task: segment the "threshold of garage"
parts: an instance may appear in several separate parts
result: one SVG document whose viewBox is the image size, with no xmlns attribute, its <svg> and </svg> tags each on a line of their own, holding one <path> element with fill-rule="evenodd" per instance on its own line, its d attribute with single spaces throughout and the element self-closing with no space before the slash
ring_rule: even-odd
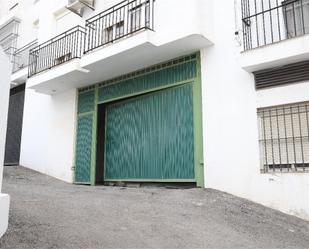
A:
<svg viewBox="0 0 309 249">
<path fill-rule="evenodd" d="M 104 185 L 105 186 L 121 187 L 126 188 L 156 188 L 175 189 L 189 189 L 196 188 L 196 183 L 171 183 L 163 182 L 165 183 L 147 182 L 105 182 Z"/>
</svg>

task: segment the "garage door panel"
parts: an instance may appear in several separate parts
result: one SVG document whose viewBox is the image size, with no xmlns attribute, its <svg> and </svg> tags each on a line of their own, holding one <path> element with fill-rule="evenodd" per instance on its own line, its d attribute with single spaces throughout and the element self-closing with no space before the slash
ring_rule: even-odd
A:
<svg viewBox="0 0 309 249">
<path fill-rule="evenodd" d="M 77 136 L 76 152 L 77 156 L 76 161 L 75 178 L 75 182 L 82 183 L 90 183 L 91 159 L 92 132 L 92 128 L 93 118 L 92 114 L 88 115 L 87 115 L 79 117 L 78 121 L 77 130 L 78 138 Z"/>
<path fill-rule="evenodd" d="M 86 119 L 81 129 L 77 129 L 76 142 L 75 173 L 75 183 L 95 184 L 107 181 L 150 181 L 154 180 L 160 182 L 172 180 L 174 182 L 197 182 L 198 187 L 203 185 L 203 176 L 202 167 L 199 163 L 203 161 L 201 141 L 201 121 L 198 116 L 200 111 L 200 92 L 199 55 L 196 53 L 171 60 L 110 79 L 104 81 L 89 87 L 78 89 L 78 100 L 77 123 L 82 122 L 82 118 L 91 116 L 92 120 Z M 194 125 L 193 122 L 193 105 L 194 107 Z M 90 139 L 85 139 L 86 135 Z"/>
<path fill-rule="evenodd" d="M 184 86 L 175 88 L 112 105 L 107 107 L 106 128 L 106 147 L 105 178 L 110 180 L 115 179 L 143 179 L 147 180 L 152 179 L 164 180 L 173 179 L 194 179 L 193 115 L 192 102 L 192 85 L 190 84 Z"/>
<path fill-rule="evenodd" d="M 173 67 L 171 61 L 169 65 L 165 65 L 165 69 L 163 65 L 154 66 L 156 67 L 146 69 L 139 72 L 133 78 L 131 74 L 127 75 L 128 79 L 123 79 L 114 84 L 112 81 L 110 85 L 105 85 L 99 88 L 99 102 L 105 102 L 117 98 L 133 94 L 139 93 L 169 85 L 172 85 L 183 81 L 187 81 L 197 76 L 197 66 L 196 55 L 186 57 L 185 60 L 190 60 L 179 64 L 174 64 Z"/>
</svg>

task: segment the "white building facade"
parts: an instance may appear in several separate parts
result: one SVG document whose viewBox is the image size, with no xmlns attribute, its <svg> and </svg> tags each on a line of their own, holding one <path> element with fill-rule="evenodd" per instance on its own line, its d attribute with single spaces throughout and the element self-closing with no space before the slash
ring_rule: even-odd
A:
<svg viewBox="0 0 309 249">
<path fill-rule="evenodd" d="M 96 185 L 109 182 L 163 182 L 192 183 L 197 186 L 218 189 L 309 220 L 309 200 L 308 196 L 309 182 L 309 101 L 309 65 L 309 3 L 305 1 L 273 1 L 253 0 L 231 1 L 197 0 L 156 0 L 110 1 L 22 0 L 16 1 L 2 1 L 1 6 L 7 5 L 0 18 L 0 34 L 10 31 L 11 35 L 2 44 L 14 65 L 11 77 L 11 100 L 18 99 L 24 105 L 18 117 L 9 114 L 9 120 L 22 120 L 12 133 L 20 135 L 19 143 L 8 133 L 6 154 L 7 164 L 19 164 L 71 183 Z"/>
</svg>

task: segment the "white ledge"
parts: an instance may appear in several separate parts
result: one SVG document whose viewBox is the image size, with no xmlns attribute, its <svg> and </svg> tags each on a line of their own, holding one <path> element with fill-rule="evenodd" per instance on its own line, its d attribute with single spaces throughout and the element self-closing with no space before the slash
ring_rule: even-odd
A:
<svg viewBox="0 0 309 249">
<path fill-rule="evenodd" d="M 309 35 L 302 36 L 286 40 L 273 44 L 268 45 L 250 50 L 241 53 L 239 57 L 239 61 L 242 68 L 249 72 L 253 72 L 259 70 L 280 66 L 292 63 L 298 62 L 309 59 Z"/>
</svg>

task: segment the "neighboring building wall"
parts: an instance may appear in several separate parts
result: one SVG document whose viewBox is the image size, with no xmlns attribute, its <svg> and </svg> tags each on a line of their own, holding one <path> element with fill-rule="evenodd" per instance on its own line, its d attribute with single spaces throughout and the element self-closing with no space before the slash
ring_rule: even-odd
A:
<svg viewBox="0 0 309 249">
<path fill-rule="evenodd" d="M 225 1 L 225 8 L 220 7 L 222 3 L 216 1 L 214 14 L 215 46 L 202 51 L 202 71 L 203 105 L 204 141 L 205 175 L 205 186 L 228 192 L 305 219 L 309 219 L 309 201 L 306 197 L 309 190 L 309 175 L 305 173 L 272 173 L 264 174 L 260 173 L 260 164 L 258 140 L 257 108 L 309 100 L 308 94 L 309 88 L 308 83 L 303 83 L 264 90 L 255 91 L 254 79 L 252 75 L 244 71 L 238 63 L 238 59 L 241 55 L 233 36 L 231 34 L 235 31 L 234 24 L 233 1 Z"/>
<path fill-rule="evenodd" d="M 65 93 L 53 97 L 36 93 L 32 90 L 26 90 L 25 99 L 23 130 L 21 146 L 21 150 L 20 163 L 25 166 L 68 182 L 72 182 L 73 150 L 74 140 L 75 90 Z M 17 49 L 38 38 L 42 41 L 49 39 L 56 34 L 56 7 L 57 3 L 62 2 L 63 7 L 67 1 L 56 1 L 42 0 L 38 1 L 30 0 L 24 0 L 14 1 L 19 3 L 13 10 L 9 11 L 9 9 L 12 5 L 12 1 L 0 0 L 0 5 L 2 10 L 0 13 L 0 24 L 13 17 L 17 18 L 21 20 L 19 27 L 19 35 L 17 45 Z M 71 13 L 74 17 L 73 25 L 76 20 L 81 18 Z"/>
<path fill-rule="evenodd" d="M 1 18 L 4 16 L 10 15 L 13 11 L 14 13 L 18 7 L 15 7 L 14 10 L 10 10 L 17 2 L 17 0 L 0 0 L 0 7 L 1 5 L 0 14 L 0 20 L 1 22 Z"/>
<path fill-rule="evenodd" d="M 17 48 L 20 48 L 29 43 L 37 39 L 38 34 L 38 27 L 39 13 L 38 4 L 37 2 L 36 4 L 34 0 L 21 0 L 23 1 L 18 1 L 20 2 L 17 17 L 21 19 L 22 20 L 19 27 L 19 35 L 17 44 Z"/>
<path fill-rule="evenodd" d="M 1 8 L 0 13 L 0 26 L 13 17 L 21 20 L 18 31 L 19 36 L 17 40 L 17 49 L 29 43 L 37 38 L 37 29 L 34 24 L 39 18 L 38 3 L 34 3 L 34 0 L 0 0 L 0 4 Z M 9 10 L 13 5 L 14 7 L 17 2 L 18 4 L 13 9 Z"/>
<path fill-rule="evenodd" d="M 0 70 L 1 74 L 0 87 L 0 141 L 0 238 L 7 229 L 8 222 L 9 200 L 9 196 L 1 193 L 2 182 L 3 172 L 4 157 L 5 143 L 6 131 L 7 121 L 7 117 L 9 98 L 10 79 L 11 65 L 7 57 L 4 53 L 0 46 Z"/>
<path fill-rule="evenodd" d="M 21 153 L 20 164 L 24 166 L 40 172 L 68 182 L 73 182 L 72 170 L 74 156 L 75 122 L 76 91 L 74 89 L 63 93 L 52 96 L 35 93 L 33 90 L 27 89 L 25 95 L 24 115 L 21 148 Z"/>
</svg>

